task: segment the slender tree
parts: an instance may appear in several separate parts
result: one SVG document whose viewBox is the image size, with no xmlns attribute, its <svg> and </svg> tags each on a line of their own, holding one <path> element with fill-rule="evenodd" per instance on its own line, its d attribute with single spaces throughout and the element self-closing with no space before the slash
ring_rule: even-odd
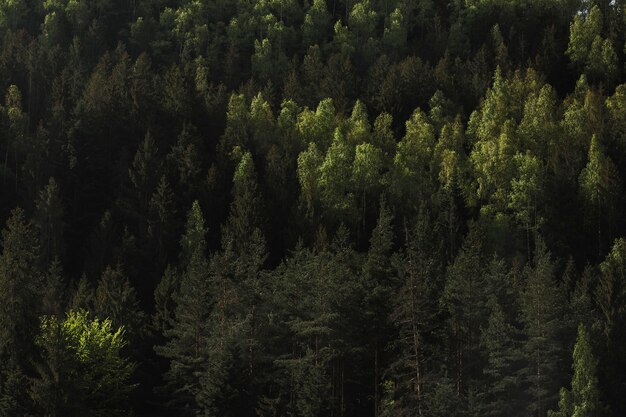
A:
<svg viewBox="0 0 626 417">
<path fill-rule="evenodd" d="M 572 366 L 574 373 L 571 383 L 571 391 L 563 387 L 560 392 L 559 411 L 549 411 L 548 417 L 582 417 L 602 415 L 607 411 L 600 400 L 600 394 L 597 373 L 597 360 L 592 350 L 590 337 L 586 328 L 582 323 L 578 328 L 578 333 L 572 356 L 573 360 Z"/>
</svg>

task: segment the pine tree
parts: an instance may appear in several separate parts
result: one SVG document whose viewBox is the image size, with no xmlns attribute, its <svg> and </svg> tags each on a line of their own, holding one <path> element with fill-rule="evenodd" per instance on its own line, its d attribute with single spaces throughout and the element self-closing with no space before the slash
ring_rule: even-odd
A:
<svg viewBox="0 0 626 417">
<path fill-rule="evenodd" d="M 374 388 L 374 415 L 378 415 L 380 407 L 380 396 L 381 373 L 383 360 L 384 344 L 389 337 L 391 332 L 388 322 L 391 311 L 387 302 L 392 295 L 394 270 L 391 260 L 393 245 L 393 217 L 383 197 L 380 202 L 379 218 L 370 238 L 370 247 L 362 270 L 363 280 L 362 284 L 363 298 L 365 303 L 363 320 L 364 325 L 363 334 L 368 335 L 370 348 L 373 352 Z"/>
<path fill-rule="evenodd" d="M 161 279 L 155 289 L 154 297 L 155 301 L 155 312 L 153 318 L 153 323 L 158 332 L 163 335 L 170 329 L 173 323 L 175 308 L 175 303 L 176 293 L 179 289 L 180 283 L 180 275 L 176 269 L 169 264 L 165 270 Z"/>
<path fill-rule="evenodd" d="M 72 298 L 69 304 L 69 310 L 77 311 L 80 310 L 93 311 L 93 305 L 94 301 L 95 293 L 93 286 L 84 273 L 79 280 L 73 294 Z"/>
<path fill-rule="evenodd" d="M 615 241 L 611 250 L 604 260 L 600 265 L 600 277 L 593 295 L 600 314 L 600 324 L 605 344 L 605 348 L 600 364 L 601 375 L 605 381 L 605 392 L 614 399 L 611 405 L 614 410 L 623 410 L 626 405 L 622 396 L 617 394 L 623 390 L 622 374 L 620 370 L 624 366 L 626 330 L 624 325 L 626 314 L 626 240 L 620 238 Z"/>
<path fill-rule="evenodd" d="M 306 47 L 313 45 L 321 45 L 325 43 L 330 35 L 331 25 L 331 17 L 327 10 L 326 2 L 322 0 L 314 0 L 311 6 L 306 13 L 302 27 L 303 44 Z"/>
<path fill-rule="evenodd" d="M 430 382 L 430 378 L 437 370 L 434 365 L 436 353 L 435 340 L 436 340 L 437 302 L 441 289 L 438 284 L 441 280 L 442 272 L 439 264 L 437 239 L 432 239 L 433 227 L 428 212 L 422 208 L 419 213 L 414 228 L 409 231 L 408 224 L 404 224 L 405 246 L 403 253 L 394 260 L 398 275 L 399 291 L 393 304 L 393 310 L 390 316 L 397 332 L 393 337 L 389 347 L 393 349 L 394 356 L 387 371 L 385 386 L 390 385 L 381 404 L 381 416 L 387 416 L 411 414 L 423 415 L 426 397 L 436 390 Z"/>
<path fill-rule="evenodd" d="M 481 405 L 485 415 L 492 416 L 499 416 L 504 415 L 513 416 L 519 413 L 520 405 L 519 391 L 520 386 L 518 377 L 516 373 L 520 360 L 520 354 L 517 340 L 518 332 L 507 317 L 497 298 L 493 297 L 488 301 L 487 306 L 490 311 L 487 323 L 481 330 L 481 346 L 487 360 L 483 370 L 486 381 L 486 388 L 480 399 Z"/>
<path fill-rule="evenodd" d="M 576 15 L 570 26 L 570 34 L 568 47 L 566 53 L 574 63 L 582 66 L 586 63 L 591 48 L 595 38 L 599 36 L 602 29 L 602 22 L 603 18 L 602 13 L 596 4 L 586 16 Z"/>
<path fill-rule="evenodd" d="M 25 415 L 29 410 L 31 405 L 28 401 L 28 389 L 29 381 L 23 370 L 15 364 L 5 363 L 0 363 L 0 415 L 4 416 Z"/>
<path fill-rule="evenodd" d="M 321 193 L 319 189 L 320 179 L 320 168 L 323 162 L 323 157 L 314 142 L 310 142 L 306 151 L 301 152 L 298 158 L 297 172 L 300 185 L 300 200 L 305 207 L 306 217 L 313 217 L 316 213 L 316 207 L 319 203 Z"/>
<path fill-rule="evenodd" d="M 196 127 L 189 123 L 185 123 L 177 138 L 176 142 L 167 156 L 168 163 L 176 174 L 177 184 L 185 193 L 182 195 L 192 194 L 197 188 L 199 184 L 198 179 L 203 169 L 201 156 L 204 150 L 202 146 L 203 145 Z M 153 179 L 156 185 L 156 175 Z"/>
<path fill-rule="evenodd" d="M 603 243 L 607 237 L 603 238 L 602 227 L 603 219 L 607 219 L 610 227 L 614 215 L 613 211 L 620 187 L 620 181 L 618 173 L 611 159 L 605 155 L 604 151 L 601 145 L 598 137 L 594 134 L 591 139 L 588 155 L 588 162 L 580 175 L 580 187 L 589 211 L 595 219 L 597 231 L 597 246 L 598 254 L 602 253 L 603 247 Z"/>
<path fill-rule="evenodd" d="M 138 345 L 146 335 L 146 314 L 140 309 L 137 297 L 134 289 L 130 284 L 127 277 L 124 273 L 122 266 L 118 264 L 115 268 L 107 267 L 103 273 L 99 281 L 95 292 L 94 305 L 94 311 L 97 316 L 103 320 L 110 319 L 113 325 L 119 327 L 124 326 L 126 338 L 129 342 L 133 350 L 136 350 Z"/>
<path fill-rule="evenodd" d="M 264 245 L 264 240 L 261 233 L 261 214 L 263 211 L 261 196 L 258 188 L 257 175 L 252 156 L 250 152 L 246 152 L 241 159 L 234 174 L 232 194 L 233 198 L 230 208 L 230 214 L 223 234 L 227 236 L 231 239 L 232 249 L 236 254 L 241 255 L 254 252 L 256 245 Z"/>
<path fill-rule="evenodd" d="M 175 308 L 172 325 L 165 333 L 167 340 L 165 345 L 155 347 L 156 352 L 170 361 L 169 369 L 165 376 L 170 391 L 173 395 L 173 405 L 186 414 L 192 415 L 202 410 L 196 399 L 200 390 L 200 378 L 208 365 L 205 354 L 209 343 L 208 325 L 207 320 L 211 312 L 212 302 L 205 237 L 206 229 L 199 203 L 195 200 L 188 215 L 184 234 L 181 239 L 181 264 L 183 268 L 179 290 L 174 293 Z"/>
<path fill-rule="evenodd" d="M 34 219 L 34 223 L 38 230 L 39 234 L 39 241 L 41 252 L 41 259 L 42 265 L 49 265 L 56 258 L 62 258 L 64 255 L 64 247 L 63 236 L 65 224 L 63 218 L 64 214 L 64 210 L 59 188 L 55 179 L 51 177 L 45 187 L 40 191 L 39 196 L 35 204 L 36 208 Z"/>
<path fill-rule="evenodd" d="M 281 343 L 275 363 L 279 379 L 275 382 L 286 402 L 285 407 L 290 415 L 316 416 L 340 413 L 344 408 L 345 368 L 342 368 L 342 355 L 345 355 L 347 333 L 355 330 L 345 327 L 345 319 L 341 313 L 342 299 L 352 296 L 359 298 L 351 278 L 355 271 L 351 271 L 347 261 L 351 251 L 346 247 L 344 238 L 338 237 L 333 244 L 321 244 L 318 250 L 299 247 L 275 271 L 272 285 L 272 312 L 287 343 Z M 345 234 L 345 227 L 339 233 Z"/>
<path fill-rule="evenodd" d="M 50 264 L 48 270 L 45 275 L 45 286 L 42 301 L 42 314 L 49 316 L 55 316 L 60 317 L 62 314 L 67 301 L 66 298 L 66 284 L 63 275 L 63 269 L 59 260 L 55 259 Z"/>
<path fill-rule="evenodd" d="M 355 208 L 354 194 L 352 188 L 351 180 L 352 166 L 354 158 L 354 153 L 344 134 L 337 128 L 334 135 L 333 140 L 327 151 L 323 162 L 319 170 L 320 174 L 319 181 L 322 202 L 329 213 L 339 219 L 350 218 L 354 218 L 352 214 Z"/>
<path fill-rule="evenodd" d="M 173 232 L 177 223 L 175 217 L 177 213 L 177 209 L 175 199 L 175 195 L 166 177 L 162 176 L 151 197 L 149 204 L 148 236 L 156 240 L 158 258 L 165 263 L 165 257 L 169 248 L 168 242 L 172 240 Z"/>
<path fill-rule="evenodd" d="M 158 148 L 154 139 L 149 130 L 136 152 L 131 165 L 128 170 L 129 188 L 126 192 L 127 196 L 120 202 L 122 208 L 132 221 L 132 223 L 137 225 L 142 237 L 145 236 L 147 226 L 145 220 L 148 214 L 150 199 L 157 185 L 157 181 L 162 167 L 162 163 L 158 154 Z"/>
<path fill-rule="evenodd" d="M 472 388 L 471 383 L 479 375 L 480 363 L 479 349 L 480 335 L 480 326 L 486 321 L 486 289 L 483 259 L 483 246 L 484 236 L 479 224 L 472 224 L 459 253 L 448 268 L 441 303 L 448 316 L 448 324 L 447 329 L 450 340 L 451 369 L 455 371 L 454 378 L 457 395 L 463 395 L 467 389 Z"/>
<path fill-rule="evenodd" d="M 593 353 L 589 334 L 585 326 L 581 323 L 578 328 L 578 333 L 572 356 L 573 360 L 572 366 L 574 373 L 571 383 L 572 389 L 561 388 L 560 394 L 559 407 L 559 411 L 549 411 L 548 417 L 591 417 L 605 414 L 606 409 L 600 400 L 600 393 L 597 372 L 597 360 Z"/>
<path fill-rule="evenodd" d="M 528 411 L 539 417 L 545 416 L 547 411 L 556 403 L 561 375 L 559 371 L 564 360 L 563 338 L 567 331 L 564 315 L 565 298 L 562 287 L 556 284 L 554 274 L 554 264 L 544 242 L 538 237 L 535 244 L 535 251 L 532 267 L 527 267 L 525 272 L 526 278 L 526 286 L 522 293 L 521 312 L 521 317 L 524 328 L 525 342 L 522 348 L 526 363 L 521 375 L 525 383 L 529 402 Z"/>
<path fill-rule="evenodd" d="M 417 108 L 406 124 L 406 134 L 397 145 L 393 166 L 390 172 L 391 176 L 390 181 L 391 193 L 398 205 L 403 208 L 408 215 L 416 213 L 422 203 L 427 203 L 434 190 L 434 173 L 431 166 L 435 143 L 435 134 L 434 129 L 421 109 Z"/>
<path fill-rule="evenodd" d="M 38 260 L 38 248 L 36 235 L 32 224 L 27 221 L 22 210 L 18 208 L 13 210 L 2 233 L 2 255 L 0 259 L 0 357 L 2 362 L 15 365 L 26 365 L 28 355 L 32 353 L 32 344 L 36 330 L 41 298 L 44 284 L 42 275 L 37 268 Z"/>
<path fill-rule="evenodd" d="M 217 289 L 216 306 L 211 321 L 215 333 L 213 342 L 216 354 L 222 357 L 222 369 L 218 365 L 209 371 L 216 372 L 226 378 L 224 367 L 237 366 L 231 372 L 240 373 L 238 385 L 242 393 L 238 399 L 238 404 L 231 403 L 231 409 L 226 405 L 217 409 L 223 412 L 236 413 L 239 406 L 250 411 L 256 407 L 263 384 L 262 374 L 264 345 L 260 342 L 264 331 L 265 313 L 264 309 L 267 290 L 267 284 L 262 268 L 267 257 L 265 238 L 262 232 L 262 199 L 258 187 L 256 170 L 250 153 L 246 152 L 242 157 L 236 169 L 233 177 L 232 200 L 228 220 L 222 229 L 222 251 L 211 260 L 212 280 Z M 207 378 L 205 401 L 214 406 L 219 403 L 219 398 L 225 396 L 224 387 L 219 387 L 219 379 L 213 380 Z M 218 397 L 213 397 L 212 391 L 217 393 Z"/>
<path fill-rule="evenodd" d="M 367 222 L 366 218 L 368 197 L 375 195 L 380 183 L 381 173 L 383 168 L 382 151 L 369 143 L 363 143 L 356 146 L 354 160 L 352 166 L 352 180 L 355 188 L 361 195 L 361 211 L 362 228 L 365 229 Z"/>
</svg>

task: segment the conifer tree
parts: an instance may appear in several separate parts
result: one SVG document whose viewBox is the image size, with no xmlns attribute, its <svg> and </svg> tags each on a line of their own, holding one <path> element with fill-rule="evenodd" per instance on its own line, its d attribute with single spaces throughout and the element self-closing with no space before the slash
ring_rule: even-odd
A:
<svg viewBox="0 0 626 417">
<path fill-rule="evenodd" d="M 164 258 L 170 246 L 168 243 L 171 239 L 177 223 L 175 219 L 177 212 L 177 208 L 175 199 L 175 195 L 166 177 L 162 176 L 157 186 L 150 199 L 149 206 L 148 235 L 156 240 L 158 258 L 165 262 Z"/>
<path fill-rule="evenodd" d="M 63 269 L 59 260 L 55 259 L 50 264 L 45 276 L 45 284 L 42 301 L 42 314 L 49 316 L 54 316 L 61 317 L 67 302 L 66 297 L 66 283 L 63 274 Z"/>
<path fill-rule="evenodd" d="M 183 268 L 179 290 L 174 293 L 175 308 L 172 325 L 165 333 L 167 340 L 165 345 L 155 347 L 156 352 L 171 361 L 166 377 L 168 387 L 173 395 L 173 405 L 181 412 L 192 415 L 203 410 L 197 402 L 200 389 L 200 377 L 208 365 L 205 354 L 209 338 L 207 320 L 211 311 L 212 301 L 205 237 L 206 232 L 204 218 L 199 204 L 196 200 L 188 213 L 185 231 L 181 239 L 182 252 L 181 261 Z"/>
<path fill-rule="evenodd" d="M 526 384 L 526 390 L 528 397 L 528 411 L 540 417 L 545 416 L 548 410 L 556 403 L 561 376 L 559 372 L 560 367 L 564 360 L 564 354 L 563 342 L 567 329 L 565 325 L 564 314 L 565 299 L 562 288 L 556 284 L 554 274 L 554 264 L 543 240 L 538 237 L 535 243 L 535 251 L 532 267 L 526 267 L 526 285 L 522 293 L 521 312 L 521 317 L 524 328 L 525 342 L 522 348 L 526 363 L 521 375 Z"/>
<path fill-rule="evenodd" d="M 454 379 L 457 395 L 462 395 L 470 388 L 472 379 L 477 377 L 480 363 L 479 351 L 480 333 L 480 327 L 485 321 L 486 315 L 485 300 L 486 289 L 483 265 L 483 232 L 478 224 L 472 224 L 459 253 L 448 268 L 441 301 L 443 307 L 447 313 L 451 361 L 450 368 L 454 370 Z"/>
<path fill-rule="evenodd" d="M 382 356 L 384 349 L 384 344 L 391 332 L 388 323 L 391 311 L 387 301 L 391 296 L 393 288 L 393 266 L 391 260 L 393 245 L 393 217 L 383 197 L 381 198 L 378 220 L 370 238 L 370 246 L 362 271 L 363 277 L 362 290 L 365 303 L 364 311 L 366 315 L 362 320 L 365 325 L 364 334 L 368 334 L 373 353 L 374 383 L 374 415 L 378 415 L 380 404 L 380 396 L 381 372 L 383 360 Z"/>
<path fill-rule="evenodd" d="M 589 12 L 586 16 L 582 15 L 576 15 L 570 26 L 570 34 L 568 47 L 566 53 L 572 61 L 580 65 L 584 65 L 587 60 L 595 38 L 599 36 L 602 30 L 602 24 L 603 17 L 600 9 L 596 4 Z"/>
<path fill-rule="evenodd" d="M 402 207 L 406 209 L 408 213 L 416 213 L 422 203 L 426 203 L 434 188 L 434 177 L 431 165 L 435 144 L 435 134 L 434 129 L 421 109 L 416 109 L 411 117 L 406 123 L 406 134 L 397 145 L 393 166 L 390 172 L 391 176 L 391 193 L 398 202 L 402 202 Z"/>
<path fill-rule="evenodd" d="M 202 170 L 202 161 L 200 157 L 202 150 L 202 144 L 196 126 L 186 122 L 177 138 L 176 144 L 172 148 L 167 157 L 167 162 L 172 165 L 173 170 L 177 175 L 178 185 L 189 193 L 197 188 L 198 184 L 198 178 Z M 156 183 L 156 175 L 153 179 L 155 185 Z"/>
<path fill-rule="evenodd" d="M 239 366 L 239 370 L 230 371 L 241 373 L 239 383 L 244 394 L 238 398 L 239 406 L 247 404 L 250 409 L 254 408 L 259 400 L 259 394 L 262 387 L 263 346 L 260 342 L 264 330 L 265 316 L 264 308 L 267 289 L 267 283 L 262 269 L 267 256 L 265 239 L 262 230 L 262 198 L 258 189 L 257 176 L 252 155 L 247 151 L 241 158 L 233 177 L 232 200 L 228 220 L 222 230 L 222 251 L 212 259 L 212 281 L 220 290 L 212 320 L 217 329 L 216 342 L 220 341 L 219 351 L 221 355 L 238 355 L 240 363 L 232 362 L 234 358 L 224 361 L 224 366 Z M 217 387 L 223 394 L 223 390 L 215 381 L 207 380 L 209 386 Z M 229 412 L 235 413 L 237 408 L 234 404 Z M 228 353 L 228 349 L 233 349 L 235 353 Z M 209 398 L 212 402 L 216 403 L 216 398 Z M 237 340 L 231 340 L 236 334 Z"/>
<path fill-rule="evenodd" d="M 604 355 L 600 364 L 600 371 L 603 378 L 607 381 L 605 391 L 614 398 L 612 406 L 618 410 L 625 406 L 624 400 L 617 393 L 623 388 L 623 383 L 619 383 L 621 376 L 620 370 L 624 365 L 625 344 L 626 336 L 624 323 L 626 314 L 625 304 L 626 300 L 626 241 L 622 238 L 615 240 L 612 249 L 600 265 L 600 277 L 593 295 L 600 314 L 600 325 L 604 337 L 605 347 Z"/>
<path fill-rule="evenodd" d="M 329 38 L 331 27 L 331 17 L 328 12 L 326 2 L 322 0 L 314 0 L 311 6 L 306 13 L 302 27 L 303 44 L 306 47 L 313 45 L 322 45 Z"/>
<path fill-rule="evenodd" d="M 351 176 L 354 157 L 353 149 L 347 142 L 345 135 L 337 128 L 334 135 L 332 143 L 327 151 L 323 162 L 320 168 L 320 180 L 319 180 L 322 202 L 330 213 L 337 213 L 341 219 L 341 215 L 351 214 L 355 207 L 354 194 L 351 184 Z"/>
<path fill-rule="evenodd" d="M 26 220 L 23 210 L 17 207 L 12 212 L 2 232 L 2 255 L 0 259 L 0 357 L 6 364 L 25 365 L 29 355 L 36 330 L 41 298 L 44 284 L 42 275 L 37 267 L 38 253 L 38 247 L 36 235 L 32 224 Z"/>
<path fill-rule="evenodd" d="M 572 368 L 574 372 L 571 383 L 571 390 L 562 387 L 560 392 L 559 411 L 549 411 L 548 417 L 589 417 L 602 415 L 607 411 L 600 400 L 600 395 L 597 371 L 598 362 L 593 352 L 589 333 L 584 325 L 580 324 L 578 328 L 578 333 L 572 356 L 573 360 Z"/>
<path fill-rule="evenodd" d="M 19 208 L 15 208 L 2 231 L 2 254 L 0 259 L 0 411 L 6 415 L 23 414 L 27 412 L 28 402 L 26 375 L 35 356 L 34 345 L 38 315 L 41 309 L 40 301 L 44 290 L 43 276 L 38 269 L 37 237 L 33 226 L 25 219 L 24 212 Z"/>
<path fill-rule="evenodd" d="M 597 245 L 598 255 L 602 252 L 604 240 L 605 242 L 607 237 L 603 238 L 602 227 L 603 219 L 607 218 L 610 227 L 613 215 L 613 211 L 617 196 L 617 191 L 620 186 L 620 180 L 616 169 L 611 159 L 606 156 L 597 136 L 593 135 L 590 143 L 588 155 L 588 162 L 580 175 L 580 188 L 587 205 L 589 212 L 593 213 L 591 217 L 595 220 L 597 232 Z"/>
<path fill-rule="evenodd" d="M 41 259 L 42 265 L 49 265 L 54 259 L 63 257 L 64 253 L 63 235 L 65 226 L 63 217 L 64 215 L 64 210 L 59 188 L 55 179 L 51 177 L 45 187 L 40 191 L 39 196 L 35 204 L 36 208 L 34 219 L 34 223 L 38 230 L 39 234 L 39 241 L 41 252 Z"/>
<path fill-rule="evenodd" d="M 405 248 L 402 254 L 394 260 L 397 267 L 399 292 L 393 305 L 393 310 L 390 316 L 397 332 L 389 345 L 395 354 L 386 373 L 389 375 L 385 382 L 386 392 L 381 404 L 381 415 L 386 416 L 416 413 L 420 416 L 424 411 L 426 397 L 434 392 L 435 388 L 429 381 L 432 375 L 439 370 L 434 367 L 436 352 L 434 342 L 436 330 L 437 304 L 441 289 L 439 285 L 442 273 L 438 257 L 438 243 L 436 239 L 432 239 L 433 227 L 428 213 L 423 207 L 419 213 L 413 229 L 409 231 L 408 224 L 404 225 Z"/>
<path fill-rule="evenodd" d="M 176 293 L 179 289 L 180 281 L 180 276 L 177 269 L 168 264 L 161 279 L 157 285 L 154 295 L 155 301 L 155 312 L 153 318 L 153 322 L 154 326 L 159 333 L 163 335 L 170 329 L 173 323 L 175 308 L 175 303 Z"/>
<path fill-rule="evenodd" d="M 95 291 L 92 284 L 88 279 L 84 273 L 79 280 L 73 293 L 72 297 L 68 306 L 70 310 L 76 311 L 80 310 L 93 311 L 93 304 L 95 295 Z"/>
<path fill-rule="evenodd" d="M 131 349 L 137 349 L 137 344 L 141 342 L 146 335 L 146 329 L 145 325 L 146 317 L 144 312 L 140 309 L 137 297 L 134 289 L 130 284 L 127 277 L 124 272 L 121 265 L 118 264 L 115 268 L 107 267 L 103 273 L 99 281 L 95 292 L 94 305 L 94 311 L 96 315 L 102 319 L 110 319 L 113 325 L 119 327 L 124 326 L 126 338 L 131 345 Z"/>
<path fill-rule="evenodd" d="M 480 401 L 485 414 L 489 416 L 498 416 L 502 415 L 513 416 L 519 414 L 520 406 L 520 399 L 519 392 L 520 386 L 516 371 L 520 361 L 520 353 L 517 344 L 518 334 L 517 330 L 506 316 L 497 298 L 492 296 L 487 303 L 487 307 L 490 311 L 486 326 L 481 327 L 481 346 L 486 355 L 487 360 L 483 370 L 486 381 L 486 388 L 480 397 Z"/>
</svg>

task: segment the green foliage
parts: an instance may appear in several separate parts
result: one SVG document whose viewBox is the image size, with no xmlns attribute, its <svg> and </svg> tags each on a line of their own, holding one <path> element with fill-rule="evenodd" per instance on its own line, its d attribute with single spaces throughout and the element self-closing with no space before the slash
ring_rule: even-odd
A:
<svg viewBox="0 0 626 417">
<path fill-rule="evenodd" d="M 30 407 L 28 395 L 28 386 L 29 382 L 23 371 L 19 367 L 4 362 L 0 367 L 0 415 L 6 416 L 24 414 Z"/>
<path fill-rule="evenodd" d="M 606 352 L 603 357 L 598 376 L 605 378 L 610 381 L 616 381 L 620 378 L 618 369 L 622 366 L 624 354 L 624 313 L 624 298 L 626 294 L 625 276 L 626 242 L 621 238 L 615 241 L 611 250 L 605 259 L 600 265 L 601 274 L 594 293 L 596 304 L 600 314 L 600 327 Z M 613 394 L 615 388 L 611 387 L 607 391 Z"/>
<path fill-rule="evenodd" d="M 470 377 L 476 374 L 479 362 L 479 355 L 480 327 L 486 318 L 485 309 L 486 298 L 485 283 L 482 258 L 483 244 L 481 236 L 483 232 L 477 224 L 473 224 L 463 243 L 460 252 L 449 267 L 446 274 L 445 283 L 440 300 L 442 307 L 447 313 L 447 325 L 449 329 L 450 339 L 448 349 L 455 353 L 450 357 L 454 360 L 449 366 L 454 371 L 454 379 L 457 390 L 466 390 L 471 383 Z"/>
<path fill-rule="evenodd" d="M 609 211 L 608 221 L 611 221 L 610 214 L 617 200 L 617 191 L 620 187 L 620 179 L 617 171 L 613 163 L 610 158 L 606 157 L 597 136 L 593 134 L 590 145 L 587 164 L 582 171 L 580 175 L 580 188 L 588 208 L 592 215 L 596 219 L 597 229 L 597 238 L 598 252 L 602 251 L 603 241 L 607 239 L 602 237 L 602 220 L 605 216 L 604 211 Z"/>
<path fill-rule="evenodd" d="M 514 415 L 519 412 L 520 403 L 519 398 L 520 382 L 516 375 L 516 366 L 520 358 L 517 330 L 506 316 L 498 299 L 494 297 L 488 301 L 489 318 L 485 326 L 481 327 L 480 344 L 486 354 L 487 362 L 483 369 L 488 385 L 481 400 L 486 415 L 496 416 L 505 413 L 509 415 Z"/>
<path fill-rule="evenodd" d="M 155 289 L 154 297 L 155 301 L 155 313 L 153 317 L 154 326 L 160 333 L 165 334 L 172 324 L 175 308 L 175 295 L 179 287 L 179 276 L 176 270 L 172 266 L 168 265 L 161 279 Z"/>
<path fill-rule="evenodd" d="M 592 351 L 591 340 L 588 332 L 584 325 L 580 324 L 578 328 L 578 334 L 574 348 L 573 355 L 573 366 L 574 373 L 571 384 L 571 391 L 565 388 L 561 388 L 559 404 L 559 411 L 551 411 L 547 414 L 551 417 L 579 417 L 602 415 L 605 413 L 605 407 L 600 401 L 600 396 L 598 379 L 597 374 L 597 361 Z"/>
<path fill-rule="evenodd" d="M 604 316 L 604 331 L 606 336 L 610 340 L 616 332 L 616 327 L 623 321 L 619 318 L 625 313 L 622 301 L 621 301 L 626 294 L 626 276 L 624 275 L 626 272 L 626 241 L 620 238 L 615 241 L 611 250 L 604 262 L 599 266 L 602 273 L 597 296 L 599 306 Z"/>
<path fill-rule="evenodd" d="M 381 407 L 381 415 L 401 415 L 424 409 L 429 395 L 436 395 L 435 390 L 428 381 L 436 371 L 434 359 L 437 347 L 433 343 L 433 336 L 437 331 L 432 320 L 437 314 L 436 302 L 440 293 L 439 282 L 442 276 L 438 256 L 438 248 L 436 240 L 429 238 L 433 228 L 428 212 L 422 209 L 417 216 L 415 224 L 410 233 L 405 223 L 405 246 L 400 256 L 394 259 L 398 285 L 397 297 L 392 304 L 393 309 L 390 315 L 397 330 L 389 345 L 397 352 L 386 373 L 390 377 L 385 383 L 385 391 Z"/>
<path fill-rule="evenodd" d="M 599 7 L 594 5 L 587 16 L 576 15 L 570 26 L 570 36 L 568 48 L 566 52 L 575 63 L 585 63 L 595 38 L 601 34 L 603 17 Z"/>
<path fill-rule="evenodd" d="M 354 207 L 354 196 L 350 181 L 354 156 L 352 147 L 348 143 L 342 132 L 336 128 L 332 143 L 325 155 L 324 161 L 320 167 L 320 179 L 319 181 L 322 201 L 325 206 L 340 213 L 349 213 Z"/>
<path fill-rule="evenodd" d="M 32 352 L 31 348 L 34 335 L 36 331 L 36 325 L 43 287 L 43 278 L 37 267 L 38 256 L 37 251 L 37 239 L 33 226 L 25 219 L 23 210 L 18 208 L 13 210 L 11 216 L 2 232 L 2 254 L 0 261 L 0 354 L 2 361 L 11 365 L 22 364 Z"/>
<path fill-rule="evenodd" d="M 145 329 L 146 318 L 145 314 L 140 308 L 134 288 L 133 289 L 119 264 L 115 268 L 107 267 L 103 273 L 95 292 L 94 303 L 93 307 L 95 314 L 101 318 L 110 320 L 113 325 L 119 327 L 124 326 L 126 339 L 133 344 L 137 344 L 146 334 L 146 327 Z M 137 346 L 131 346 L 134 350 Z"/>
<path fill-rule="evenodd" d="M 50 265 L 45 275 L 45 285 L 42 300 L 42 312 L 44 315 L 60 317 L 64 311 L 64 307 L 67 302 L 67 287 L 66 279 L 63 275 L 62 265 L 58 259 L 56 259 L 50 263 Z"/>
<path fill-rule="evenodd" d="M 303 44 L 306 46 L 315 45 L 321 45 L 326 41 L 329 36 L 331 27 L 331 17 L 327 9 L 326 2 L 323 0 L 313 0 L 311 6 L 306 13 L 302 27 Z"/>
<path fill-rule="evenodd" d="M 206 250 L 204 218 L 196 200 L 188 214 L 184 234 L 181 240 L 182 252 L 181 264 L 184 269 L 178 285 L 171 270 L 164 276 L 156 294 L 159 301 L 159 315 L 167 340 L 166 345 L 155 347 L 156 352 L 170 361 L 169 372 L 165 375 L 169 391 L 175 395 L 172 403 L 183 408 L 191 406 L 194 411 L 201 408 L 196 402 L 201 388 L 199 378 L 206 365 L 200 359 L 205 353 L 210 343 L 207 320 L 212 306 L 208 301 L 212 299 L 209 277 L 208 261 L 206 257 Z M 167 298 L 171 296 L 175 305 L 172 317 L 170 314 L 171 308 Z"/>
<path fill-rule="evenodd" d="M 385 29 L 383 37 L 383 42 L 386 48 L 401 54 L 406 46 L 407 40 L 407 29 L 404 16 L 400 8 L 396 8 L 389 16 L 388 21 L 388 25 Z"/>
<path fill-rule="evenodd" d="M 55 179 L 51 177 L 45 187 L 40 191 L 39 196 L 36 202 L 36 212 L 34 218 L 34 223 L 38 230 L 39 234 L 39 246 L 42 252 L 41 256 L 43 265 L 47 265 L 55 259 L 64 255 L 63 237 L 64 229 L 64 210 L 59 188 Z"/>
<path fill-rule="evenodd" d="M 564 333 L 567 329 L 564 320 L 565 299 L 562 288 L 555 283 L 554 270 L 554 264 L 544 242 L 538 237 L 535 243 L 535 251 L 532 267 L 527 267 L 525 274 L 527 278 L 521 301 L 521 315 L 526 340 L 522 349 L 527 362 L 522 374 L 529 397 L 528 407 L 530 412 L 544 415 L 551 406 L 556 403 L 557 391 L 559 384 L 559 372 L 564 360 L 564 348 L 563 343 Z"/>
<path fill-rule="evenodd" d="M 626 415 L 624 296 L 624 166 L 626 162 L 625 1 L 401 0 L 260 0 L 256 1 L 144 0 L 0 0 L 0 221 L 7 221 L 0 256 L 0 416 L 47 415 L 364 416 L 544 416 L 557 407 L 558 389 L 571 379 L 565 364 L 578 322 L 585 324 L 596 357 L 576 351 L 572 390 L 563 393 L 561 414 Z M 68 335 L 92 333 L 115 336 L 110 358 L 83 363 Z M 118 374 L 101 377 L 108 359 L 121 360 Z M 110 383 L 111 401 L 99 400 L 98 379 Z M 132 386 L 124 354 L 140 362 Z M 37 331 L 40 316 L 47 327 Z"/>
<path fill-rule="evenodd" d="M 244 254 L 257 244 L 264 245 L 259 241 L 263 240 L 261 233 L 261 213 L 263 212 L 261 196 L 258 187 L 256 170 L 250 153 L 246 152 L 242 157 L 234 173 L 232 193 L 233 197 L 228 223 L 225 230 L 225 234 L 232 240 L 233 248 L 237 254 Z"/>
<path fill-rule="evenodd" d="M 391 173 L 392 194 L 397 201 L 404 201 L 404 205 L 415 211 L 422 203 L 426 203 L 428 196 L 433 192 L 433 173 L 431 168 L 432 156 L 435 144 L 435 134 L 433 126 L 429 123 L 425 114 L 417 108 L 411 117 L 406 123 L 406 133 L 402 140 L 398 143 Z"/>
<path fill-rule="evenodd" d="M 297 170 L 301 191 L 300 196 L 306 207 L 306 214 L 311 217 L 314 213 L 315 202 L 320 198 L 319 194 L 320 168 L 323 162 L 322 156 L 314 142 L 310 142 L 307 150 L 301 153 L 298 157 L 298 166 Z"/>
<path fill-rule="evenodd" d="M 41 352 L 42 362 L 37 364 L 37 376 L 33 382 L 31 395 L 39 408 L 47 415 L 84 416 L 126 415 L 128 396 L 135 387 L 128 380 L 133 373 L 135 366 L 122 355 L 122 350 L 126 344 L 122 327 L 114 327 L 110 320 L 91 319 L 88 312 L 84 311 L 68 312 L 64 319 L 53 316 L 43 316 L 36 343 Z"/>
</svg>

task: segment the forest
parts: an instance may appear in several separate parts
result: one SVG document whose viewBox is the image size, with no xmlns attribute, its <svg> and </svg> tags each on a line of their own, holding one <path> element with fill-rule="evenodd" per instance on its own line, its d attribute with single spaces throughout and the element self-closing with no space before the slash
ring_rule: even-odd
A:
<svg viewBox="0 0 626 417">
<path fill-rule="evenodd" d="M 620 417 L 626 411 L 626 0 L 0 0 L 0 417 L 135 417 Z"/>
</svg>

